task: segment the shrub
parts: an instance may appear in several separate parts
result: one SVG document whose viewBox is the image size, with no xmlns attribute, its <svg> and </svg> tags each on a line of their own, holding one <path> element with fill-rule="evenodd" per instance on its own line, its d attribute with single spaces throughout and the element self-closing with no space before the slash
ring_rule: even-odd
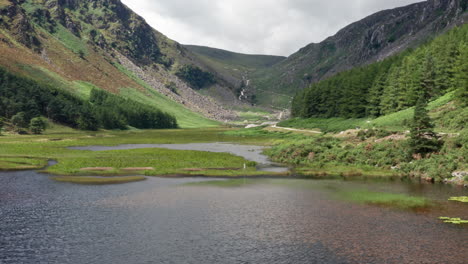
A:
<svg viewBox="0 0 468 264">
<path fill-rule="evenodd" d="M 4 118 L 0 117 L 0 135 L 1 135 L 3 128 L 3 127 L 5 123 L 5 122 Z"/>
<path fill-rule="evenodd" d="M 20 112 L 16 114 L 11 118 L 11 122 L 17 129 L 22 128 L 26 128 L 28 125 L 28 121 L 24 112 Z"/>
</svg>

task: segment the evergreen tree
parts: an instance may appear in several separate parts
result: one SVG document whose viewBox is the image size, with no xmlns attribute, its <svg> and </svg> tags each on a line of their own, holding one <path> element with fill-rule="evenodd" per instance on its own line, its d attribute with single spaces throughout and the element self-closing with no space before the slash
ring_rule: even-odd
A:
<svg viewBox="0 0 468 264">
<path fill-rule="evenodd" d="M 380 116 L 380 107 L 383 90 L 385 86 L 386 80 L 386 76 L 383 74 L 379 75 L 370 90 L 368 96 L 368 101 L 367 105 L 366 114 L 368 116 L 376 117 Z"/>
<path fill-rule="evenodd" d="M 468 47 L 468 43 L 462 43 L 459 48 L 459 54 L 456 61 L 454 69 L 455 80 L 453 84 L 455 89 L 457 90 L 457 100 L 464 106 L 468 106 Z"/>
<path fill-rule="evenodd" d="M 410 141 L 409 142 L 411 148 L 412 154 L 426 154 L 436 152 L 440 150 L 441 144 L 437 135 L 433 130 L 434 126 L 431 121 L 426 108 L 427 106 L 427 98 L 422 93 L 416 105 L 413 121 L 411 125 Z"/>
<path fill-rule="evenodd" d="M 36 117 L 36 118 L 31 119 L 30 124 L 30 129 L 32 133 L 37 135 L 40 134 L 46 129 L 47 125 L 47 121 L 44 119 L 40 117 Z"/>
<path fill-rule="evenodd" d="M 437 90 L 435 81 L 436 75 L 434 67 L 434 61 L 432 57 L 432 54 L 428 53 L 427 53 L 424 61 L 423 68 L 423 72 L 421 80 L 421 84 L 422 92 L 425 93 L 425 97 L 429 98 L 435 95 L 439 94 L 438 88 Z"/>
</svg>

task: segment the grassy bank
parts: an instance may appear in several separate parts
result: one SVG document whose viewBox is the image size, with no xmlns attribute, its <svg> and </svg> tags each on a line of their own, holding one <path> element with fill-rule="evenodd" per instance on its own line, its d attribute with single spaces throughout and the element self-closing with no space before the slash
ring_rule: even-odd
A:
<svg viewBox="0 0 468 264">
<path fill-rule="evenodd" d="M 270 139 L 273 146 L 265 152 L 273 161 L 295 166 L 296 173 L 307 176 L 322 177 L 400 177 L 404 176 L 428 178 L 437 181 L 441 181 L 451 178 L 453 171 L 468 171 L 467 163 L 468 151 L 468 130 L 464 130 L 457 136 L 444 136 L 444 145 L 441 151 L 422 159 L 414 160 L 410 154 L 406 134 L 402 133 L 395 134 L 385 130 L 360 130 L 362 133 L 338 134 L 315 135 L 311 134 L 307 135 L 291 132 L 269 131 L 266 127 L 226 132 L 231 135 L 236 135 L 246 138 L 253 137 Z"/>
</svg>

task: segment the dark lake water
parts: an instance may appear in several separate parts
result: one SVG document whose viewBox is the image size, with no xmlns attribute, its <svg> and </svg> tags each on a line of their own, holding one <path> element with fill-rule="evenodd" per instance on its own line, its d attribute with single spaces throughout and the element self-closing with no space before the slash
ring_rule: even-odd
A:
<svg viewBox="0 0 468 264">
<path fill-rule="evenodd" d="M 466 190 L 443 185 L 423 185 L 397 182 L 377 183 L 368 182 L 320 181 L 291 179 L 275 180 L 257 180 L 253 184 L 232 188 L 209 186 L 187 185 L 205 179 L 173 179 L 151 178 L 144 182 L 121 185 L 99 186 L 86 186 L 54 182 L 46 175 L 28 171 L 0 173 L 0 263 L 228 263 L 467 263 L 468 228 L 444 224 L 436 217 L 443 216 L 455 216 L 468 218 L 468 208 L 466 204 L 446 201 L 451 195 L 467 195 Z M 333 199 L 334 188 L 382 190 L 428 197 L 435 200 L 439 205 L 431 209 L 415 212 L 352 203 Z"/>
</svg>

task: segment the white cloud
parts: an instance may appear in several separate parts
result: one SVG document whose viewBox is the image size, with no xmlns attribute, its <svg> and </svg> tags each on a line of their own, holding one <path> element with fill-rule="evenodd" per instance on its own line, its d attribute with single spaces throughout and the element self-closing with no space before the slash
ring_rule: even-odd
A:
<svg viewBox="0 0 468 264">
<path fill-rule="evenodd" d="M 121 0 L 128 6 L 146 19 L 149 24 L 162 33 L 183 44 L 192 44 L 208 46 L 246 53 L 289 55 L 305 45 L 314 42 L 319 42 L 332 35 L 345 26 L 378 11 L 418 2 L 418 0 L 277 0 L 136 0 Z"/>
</svg>

